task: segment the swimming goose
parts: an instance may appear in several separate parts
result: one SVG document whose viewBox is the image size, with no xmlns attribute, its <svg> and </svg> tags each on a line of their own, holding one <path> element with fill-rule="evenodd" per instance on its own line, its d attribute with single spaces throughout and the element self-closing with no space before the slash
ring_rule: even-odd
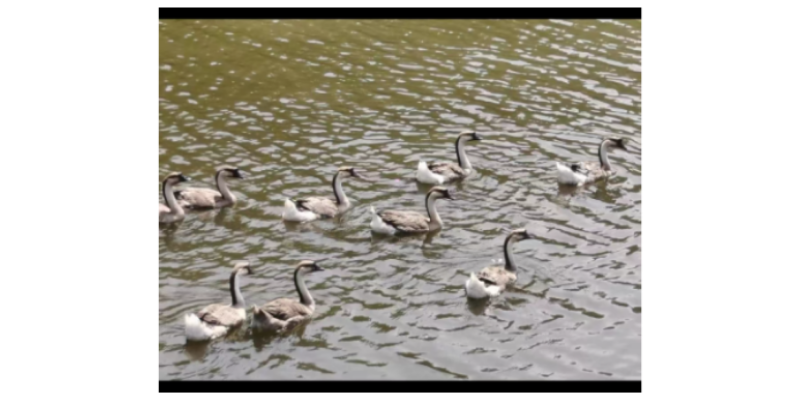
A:
<svg viewBox="0 0 800 400">
<path fill-rule="evenodd" d="M 469 141 L 483 140 L 483 138 L 473 131 L 463 131 L 457 138 L 455 144 L 458 163 L 446 162 L 429 162 L 419 161 L 416 175 L 416 179 L 420 182 L 430 184 L 439 185 L 454 180 L 463 178 L 472 173 L 472 166 L 464 150 L 464 144 Z"/>
<path fill-rule="evenodd" d="M 315 302 L 308 290 L 303 279 L 306 274 L 324 270 L 315 261 L 306 260 L 301 262 L 295 267 L 294 278 L 294 283 L 300 299 L 299 301 L 288 298 L 280 298 L 269 302 L 260 307 L 252 306 L 253 318 L 251 321 L 251 328 L 258 330 L 268 330 L 287 331 L 292 329 L 301 322 L 312 317 L 315 309 Z"/>
<path fill-rule="evenodd" d="M 186 339 L 192 341 L 201 341 L 214 339 L 225 335 L 229 329 L 242 323 L 246 317 L 245 301 L 240 291 L 239 284 L 239 275 L 248 274 L 252 274 L 252 270 L 250 266 L 249 262 L 238 262 L 234 264 L 233 270 L 230 276 L 230 289 L 232 300 L 231 305 L 219 304 L 212 304 L 207 306 L 197 313 L 187 314 L 184 318 Z"/>
<path fill-rule="evenodd" d="M 334 198 L 316 197 L 308 197 L 294 200 L 286 198 L 284 205 L 284 210 L 282 217 L 284 221 L 306 222 L 322 218 L 331 218 L 345 211 L 351 207 L 351 203 L 345 194 L 342 188 L 342 179 L 348 176 L 363 179 L 353 167 L 340 167 L 337 171 L 333 178 L 332 183 L 334 194 Z"/>
<path fill-rule="evenodd" d="M 217 169 L 215 180 L 217 190 L 206 188 L 202 188 L 192 187 L 180 190 L 174 191 L 174 195 L 182 207 L 193 209 L 222 208 L 223 207 L 231 206 L 236 203 L 236 198 L 229 188 L 225 178 L 232 178 L 243 179 L 241 172 L 238 168 L 228 166 L 224 166 Z"/>
<path fill-rule="evenodd" d="M 597 180 L 611 176 L 615 173 L 611 168 L 608 158 L 608 150 L 618 148 L 627 151 L 623 139 L 617 138 L 606 138 L 600 143 L 598 151 L 599 163 L 591 162 L 586 162 L 563 164 L 556 162 L 557 174 L 557 182 L 566 185 L 574 185 L 579 186 L 585 184 L 591 183 Z"/>
<path fill-rule="evenodd" d="M 169 223 L 179 221 L 185 218 L 185 214 L 183 209 L 174 196 L 172 187 L 180 183 L 189 181 L 191 179 L 178 172 L 167 175 L 162 184 L 162 194 L 167 204 L 159 203 L 159 223 Z"/>
<path fill-rule="evenodd" d="M 486 267 L 476 275 L 475 273 L 471 273 L 465 284 L 466 293 L 468 297 L 478 299 L 497 296 L 503 292 L 507 286 L 516 282 L 517 278 L 516 273 L 517 269 L 510 249 L 511 243 L 532 238 L 526 229 L 518 229 L 510 232 L 505 241 L 504 246 L 504 250 L 505 266 Z"/>
<path fill-rule="evenodd" d="M 436 200 L 442 198 L 450 200 L 454 200 L 450 190 L 440 186 L 435 186 L 429 190 L 426 196 L 425 203 L 428 214 L 427 217 L 420 213 L 412 211 L 403 211 L 387 210 L 376 212 L 374 207 L 371 206 L 372 220 L 370 226 L 373 232 L 390 234 L 403 233 L 419 233 L 437 230 L 441 228 L 443 224 L 435 205 Z"/>
</svg>

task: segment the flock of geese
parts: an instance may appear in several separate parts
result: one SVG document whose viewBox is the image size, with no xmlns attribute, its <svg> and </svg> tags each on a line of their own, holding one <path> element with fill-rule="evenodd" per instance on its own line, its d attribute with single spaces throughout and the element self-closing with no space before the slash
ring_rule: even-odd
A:
<svg viewBox="0 0 800 400">
<path fill-rule="evenodd" d="M 475 131 L 466 131 L 459 134 L 455 142 L 457 162 L 419 162 L 415 179 L 422 183 L 435 185 L 425 195 L 426 214 L 407 210 L 377 210 L 370 206 L 371 217 L 370 228 L 376 234 L 396 235 L 425 233 L 442 229 L 443 223 L 435 204 L 438 199 L 455 200 L 451 190 L 441 185 L 465 178 L 474 171 L 465 151 L 465 143 L 472 141 L 479 141 L 483 138 Z M 174 223 L 184 219 L 186 210 L 210 209 L 233 206 L 237 199 L 228 187 L 228 179 L 243 179 L 242 172 L 236 167 L 224 166 L 217 169 L 215 177 L 216 189 L 190 187 L 176 190 L 177 185 L 191 180 L 180 173 L 171 173 L 162 182 L 162 194 L 166 204 L 159 203 L 159 223 Z M 316 304 L 305 284 L 304 275 L 324 270 L 315 261 L 305 260 L 296 265 L 294 272 L 294 282 L 299 299 L 280 298 L 252 308 L 251 329 L 258 330 L 286 332 L 312 317 Z M 198 312 L 185 315 L 184 319 L 186 339 L 192 341 L 205 341 L 223 336 L 231 329 L 240 325 L 246 320 L 247 315 L 245 302 L 239 287 L 239 276 L 252 273 L 250 262 L 236 262 L 233 267 L 229 282 L 232 300 L 230 304 L 210 304 Z M 352 206 L 342 187 L 342 181 L 349 178 L 366 179 L 351 167 L 340 167 L 332 179 L 333 197 L 309 197 L 285 200 L 282 219 L 286 221 L 305 222 L 334 217 L 346 211 Z M 511 243 L 533 238 L 526 229 L 509 230 L 503 246 L 505 265 L 487 267 L 477 273 L 471 273 L 465 284 L 466 295 L 470 298 L 480 299 L 497 296 L 517 280 L 517 268 L 511 249 Z M 613 149 L 627 150 L 624 141 L 618 138 L 606 138 L 599 143 L 598 154 L 599 162 L 556 163 L 557 182 L 563 185 L 580 186 L 614 175 L 607 154 Z"/>
</svg>

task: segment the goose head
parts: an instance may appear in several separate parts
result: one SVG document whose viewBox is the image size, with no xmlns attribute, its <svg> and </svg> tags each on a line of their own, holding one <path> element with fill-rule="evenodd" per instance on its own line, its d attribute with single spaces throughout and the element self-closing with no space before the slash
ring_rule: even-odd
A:
<svg viewBox="0 0 800 400">
<path fill-rule="evenodd" d="M 611 142 L 612 148 L 616 148 L 627 151 L 629 150 L 626 148 L 624 139 L 620 138 L 609 138 L 610 142 Z"/>
<path fill-rule="evenodd" d="M 466 138 L 467 141 L 478 141 L 483 140 L 483 137 L 478 134 L 477 132 L 469 130 L 465 130 L 467 131 L 464 131 L 459 134 L 459 138 Z"/>
<path fill-rule="evenodd" d="M 306 273 L 324 271 L 324 269 L 318 265 L 315 261 L 309 260 L 304 260 L 297 264 L 296 269 L 301 272 Z"/>
<path fill-rule="evenodd" d="M 229 178 L 244 179 L 244 176 L 242 175 L 242 171 L 238 168 L 230 166 L 223 166 L 217 169 L 217 174 Z"/>
<path fill-rule="evenodd" d="M 337 173 L 342 174 L 342 176 L 348 176 L 360 179 L 365 180 L 365 177 L 359 173 L 357 171 L 354 167 L 343 166 L 339 168 Z"/>
<path fill-rule="evenodd" d="M 435 186 L 429 190 L 428 195 L 436 199 L 440 198 L 450 200 L 455 200 L 455 199 L 451 190 L 447 188 L 440 186 Z"/>
<path fill-rule="evenodd" d="M 533 237 L 525 228 L 520 228 L 522 229 L 517 229 L 508 231 L 509 233 L 509 238 L 510 238 L 514 241 L 520 241 L 530 239 L 534 238 Z"/>
<path fill-rule="evenodd" d="M 252 274 L 252 268 L 249 261 L 240 261 L 235 263 L 234 262 L 233 270 L 238 274 Z"/>
<path fill-rule="evenodd" d="M 169 184 L 171 185 L 175 185 L 184 182 L 190 181 L 192 179 L 178 172 L 173 172 L 175 173 L 171 173 L 165 178 L 164 182 Z"/>
</svg>

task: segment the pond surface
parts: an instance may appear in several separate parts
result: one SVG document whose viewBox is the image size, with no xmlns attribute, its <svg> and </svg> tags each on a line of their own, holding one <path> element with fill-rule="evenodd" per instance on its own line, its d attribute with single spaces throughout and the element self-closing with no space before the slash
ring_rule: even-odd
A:
<svg viewBox="0 0 800 400">
<path fill-rule="evenodd" d="M 162 379 L 641 379 L 641 21 L 481 20 L 282 20 L 160 20 L 159 179 L 175 170 L 194 178 L 193 185 L 212 187 L 215 167 L 226 163 L 240 166 L 248 179 L 230 184 L 239 201 L 233 209 L 189 215 L 181 224 L 159 227 L 159 360 Z M 242 290 L 249 305 L 262 304 L 277 297 L 296 297 L 291 268 L 301 259 L 321 259 L 326 271 L 308 276 L 308 285 L 318 304 L 314 319 L 287 336 L 253 335 L 246 327 L 210 344 L 187 345 L 183 333 L 183 315 L 211 303 L 229 302 L 228 277 L 233 261 L 252 260 L 255 275 L 242 277 Z M 477 131 L 487 140 L 468 143 L 466 151 L 477 173 L 454 187 L 458 200 L 438 204 L 445 226 L 438 234 L 396 240 L 369 233 L 369 207 L 424 210 L 423 197 L 428 187 L 413 182 L 418 159 L 455 161 L 454 137 L 465 128 Z M 280 216 L 285 197 L 332 195 L 330 181 L 338 166 L 352 166 L 364 171 L 371 181 L 346 180 L 343 187 L 354 206 L 343 218 L 300 225 L 283 223 Z M 467 301 L 463 287 L 468 275 L 503 258 L 504 229 L 527 227 L 536 237 L 513 246 L 520 267 L 518 285 L 490 302 Z M 559 190 L 554 174 L 554 161 L 596 161 L 598 143 L 604 135 L 627 138 L 630 152 L 614 151 L 610 158 L 617 175 L 608 181 L 577 191 Z"/>
</svg>

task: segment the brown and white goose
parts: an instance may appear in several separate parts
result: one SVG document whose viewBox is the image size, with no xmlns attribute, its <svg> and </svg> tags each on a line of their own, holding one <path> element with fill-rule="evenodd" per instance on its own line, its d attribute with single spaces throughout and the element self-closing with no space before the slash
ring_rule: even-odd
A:
<svg viewBox="0 0 800 400">
<path fill-rule="evenodd" d="M 591 162 L 568 163 L 564 164 L 556 162 L 557 176 L 557 182 L 564 185 L 579 186 L 597 181 L 597 180 L 611 176 L 615 173 L 611 168 L 608 158 L 608 151 L 612 149 L 621 149 L 627 151 L 624 141 L 619 138 L 607 138 L 600 142 L 598 150 L 599 163 Z"/>
<path fill-rule="evenodd" d="M 458 163 L 446 162 L 431 162 L 419 161 L 416 178 L 419 182 L 429 184 L 440 185 L 455 180 L 463 178 L 473 172 L 472 166 L 465 153 L 464 146 L 466 142 L 483 140 L 483 138 L 474 131 L 463 131 L 457 138 L 455 144 L 457 159 Z"/>
<path fill-rule="evenodd" d="M 320 197 L 308 197 L 294 200 L 286 198 L 284 205 L 284 210 L 282 217 L 284 221 L 306 222 L 322 218 L 331 218 L 346 211 L 351 207 L 351 203 L 345 194 L 342 187 L 342 180 L 346 177 L 351 177 L 364 179 L 353 167 L 340 167 L 335 174 L 332 181 L 332 185 L 334 194 L 334 198 Z"/>
<path fill-rule="evenodd" d="M 372 216 L 372 220 L 370 226 L 373 232 L 386 234 L 409 233 L 420 233 L 434 231 L 442 228 L 443 224 L 435 205 L 436 200 L 440 199 L 455 200 L 450 190 L 440 186 L 435 186 L 426 194 L 425 203 L 428 216 L 414 211 L 405 211 L 387 210 L 376 212 L 375 208 L 371 206 L 370 209 Z"/>
<path fill-rule="evenodd" d="M 517 278 L 516 274 L 517 268 L 511 250 L 511 244 L 515 242 L 533 238 L 525 229 L 518 229 L 510 232 L 505 241 L 503 247 L 505 262 L 505 266 L 500 266 L 486 267 L 477 274 L 471 273 L 469 278 L 465 283 L 465 289 L 468 297 L 478 299 L 498 296 L 505 290 L 507 286 L 516 282 Z"/>
<path fill-rule="evenodd" d="M 232 328 L 242 323 L 246 317 L 245 302 L 239 287 L 239 275 L 253 274 L 249 262 L 236 262 L 229 279 L 230 290 L 232 301 L 230 305 L 222 304 L 212 304 L 205 307 L 199 312 L 185 315 L 184 319 L 186 339 L 192 341 L 201 341 L 214 339 L 223 336 Z"/>
<path fill-rule="evenodd" d="M 236 196 L 229 190 L 226 178 L 230 178 L 243 179 L 241 171 L 237 168 L 229 166 L 223 166 L 218 168 L 215 177 L 215 181 L 217 190 L 205 188 L 192 187 L 174 191 L 175 196 L 182 207 L 192 209 L 207 209 L 231 206 L 236 203 Z"/>
<path fill-rule="evenodd" d="M 301 322 L 310 318 L 313 314 L 315 310 L 315 302 L 307 288 L 304 280 L 304 276 L 309 273 L 324 271 L 315 261 L 306 260 L 301 262 L 295 267 L 294 278 L 295 287 L 299 296 L 299 301 L 294 299 L 286 298 L 281 298 L 273 300 L 260 307 L 253 306 L 252 310 L 253 314 L 253 318 L 251 321 L 251 328 L 258 330 L 287 331 L 292 329 Z"/>
</svg>

